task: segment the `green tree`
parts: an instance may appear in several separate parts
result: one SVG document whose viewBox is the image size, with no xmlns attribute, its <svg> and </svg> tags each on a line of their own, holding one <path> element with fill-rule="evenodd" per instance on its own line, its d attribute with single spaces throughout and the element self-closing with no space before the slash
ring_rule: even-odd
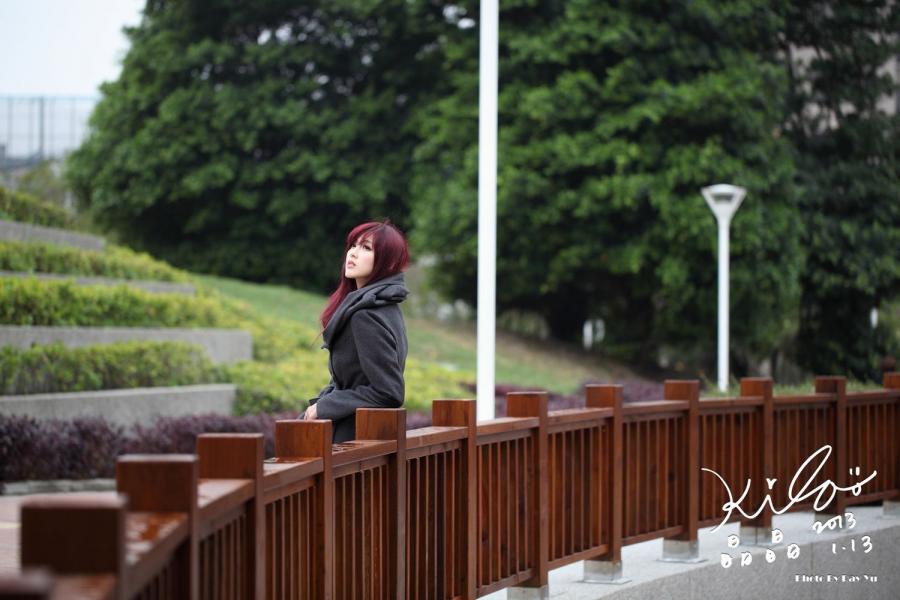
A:
<svg viewBox="0 0 900 600">
<path fill-rule="evenodd" d="M 716 315 L 715 220 L 699 194 L 702 186 L 724 181 L 747 187 L 748 197 L 732 225 L 732 336 L 738 361 L 759 360 L 789 338 L 796 326 L 802 261 L 790 146 L 779 133 L 787 81 L 777 56 L 781 20 L 769 1 L 666 3 L 654 2 L 600 3 L 587 0 L 536 3 L 520 0 L 501 4 L 498 207 L 498 307 L 539 311 L 557 338 L 575 340 L 586 317 L 605 319 L 608 343 L 634 357 L 652 358 L 659 345 L 701 349 L 698 360 L 714 356 Z M 414 195 L 424 201 L 416 209 L 414 242 L 423 250 L 433 248 L 439 261 L 434 282 L 449 294 L 475 300 L 477 147 L 477 29 L 459 29 L 448 38 L 444 71 L 456 92 L 431 106 L 423 119 L 424 141 L 417 147 Z M 478 14 L 472 1 L 461 11 L 471 18 Z"/>
<path fill-rule="evenodd" d="M 258 280 L 280 280 L 323 290 L 333 287 L 341 259 L 342 237 L 358 221 L 387 216 L 404 228 L 409 204 L 408 173 L 416 137 L 414 109 L 433 88 L 438 66 L 434 30 L 446 27 L 441 5 L 427 2 L 340 0 L 296 2 L 269 0 L 249 3 L 236 0 L 149 0 L 140 25 L 126 30 L 131 43 L 119 80 L 102 85 L 103 97 L 92 116 L 90 137 L 68 162 L 68 177 L 81 203 L 100 225 L 120 232 L 129 243 L 185 268 Z"/>
<path fill-rule="evenodd" d="M 800 200 L 804 221 L 804 243 L 810 254 L 802 279 L 802 314 L 797 346 L 799 362 L 813 372 L 845 374 L 859 378 L 880 379 L 879 363 L 884 354 L 898 353 L 897 333 L 882 325 L 874 329 L 869 322 L 872 308 L 887 308 L 900 292 L 900 165 L 898 161 L 900 118 L 897 113 L 898 83 L 886 67 L 889 60 L 900 55 L 900 4 L 887 0 L 861 2 L 827 1 L 794 1 L 789 6 L 785 41 L 791 60 L 792 117 L 788 131 L 797 148 L 797 166 L 802 189 Z"/>
<path fill-rule="evenodd" d="M 65 207 L 67 189 L 64 181 L 60 173 L 60 163 L 52 161 L 45 160 L 25 172 L 19 179 L 16 186 L 18 190 L 32 195 L 45 201 L 51 202 L 61 207 Z"/>
</svg>

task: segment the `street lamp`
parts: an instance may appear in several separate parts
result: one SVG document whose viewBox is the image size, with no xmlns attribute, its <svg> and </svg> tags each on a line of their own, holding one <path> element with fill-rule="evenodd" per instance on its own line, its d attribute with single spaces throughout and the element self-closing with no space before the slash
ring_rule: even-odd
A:
<svg viewBox="0 0 900 600">
<path fill-rule="evenodd" d="M 721 391 L 727 390 L 729 378 L 729 365 L 728 361 L 729 341 L 729 260 L 730 230 L 731 219 L 741 204 L 746 194 L 746 189 L 728 184 L 717 184 L 702 188 L 702 195 L 715 216 L 718 224 L 718 386 Z"/>
</svg>

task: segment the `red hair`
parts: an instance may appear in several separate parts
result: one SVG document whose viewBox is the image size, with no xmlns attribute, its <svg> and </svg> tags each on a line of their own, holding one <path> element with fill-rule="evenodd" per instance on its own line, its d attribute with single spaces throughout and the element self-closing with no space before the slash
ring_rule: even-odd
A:
<svg viewBox="0 0 900 600">
<path fill-rule="evenodd" d="M 373 245 L 374 259 L 373 270 L 365 286 L 405 270 L 409 260 L 409 256 L 407 240 L 401 231 L 386 218 L 383 222 L 372 221 L 361 224 L 352 229 L 346 239 L 344 252 L 341 259 L 341 272 L 340 281 L 337 288 L 331 295 L 328 302 L 320 316 L 320 320 L 323 330 L 342 302 L 348 294 L 356 289 L 356 280 L 345 276 L 346 255 L 353 243 L 363 237 L 370 237 Z"/>
</svg>

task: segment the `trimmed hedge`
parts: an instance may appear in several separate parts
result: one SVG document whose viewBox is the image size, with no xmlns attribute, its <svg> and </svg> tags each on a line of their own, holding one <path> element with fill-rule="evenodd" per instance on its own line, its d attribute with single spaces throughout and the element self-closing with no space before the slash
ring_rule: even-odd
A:
<svg viewBox="0 0 900 600">
<path fill-rule="evenodd" d="M 72 227 L 75 218 L 58 205 L 47 202 L 29 194 L 16 191 L 0 186 L 0 219 L 9 220 L 39 225 L 62 228 Z"/>
<path fill-rule="evenodd" d="M 255 360 L 270 363 L 282 362 L 296 351 L 301 351 L 310 355 L 319 348 L 316 342 L 317 332 L 310 327 L 294 322 L 267 316 L 258 312 L 245 302 L 228 297 L 216 291 L 202 286 L 197 287 L 197 297 L 216 302 L 229 317 L 234 327 L 250 332 L 253 338 L 253 352 Z"/>
<path fill-rule="evenodd" d="M 25 350 L 9 347 L 0 347 L 0 395 L 12 395 L 188 385 L 222 382 L 226 374 L 215 368 L 199 346 L 182 342 L 156 341 L 129 341 L 117 343 L 68 348 L 60 342 L 44 345 L 37 345 Z"/>
<path fill-rule="evenodd" d="M 201 347 L 183 342 L 155 341 L 149 340 L 121 342 L 67 348 L 60 342 L 23 349 L 0 347 L 0 395 L 32 394 L 189 385 L 208 383 L 234 383 L 236 387 L 235 413 L 239 415 L 291 411 L 297 414 L 306 408 L 306 400 L 316 394 L 322 386 L 317 384 L 325 365 L 314 365 L 313 361 L 287 360 L 274 365 L 248 361 L 227 365 L 213 365 Z"/>
<path fill-rule="evenodd" d="M 237 384 L 236 413 L 241 414 L 287 410 L 301 411 L 306 405 L 306 400 L 314 396 L 328 381 L 327 352 L 320 350 L 316 330 L 293 322 L 260 315 L 248 305 L 200 286 L 195 297 L 176 294 L 155 294 L 126 286 L 81 286 L 68 281 L 47 281 L 0 277 L 0 323 L 21 325 L 82 326 L 186 327 L 238 328 L 252 333 L 254 361 L 219 367 L 218 380 Z M 429 407 L 434 398 L 461 396 L 460 382 L 475 380 L 469 372 L 455 372 L 409 359 L 406 370 L 406 406 L 412 409 Z"/>
<path fill-rule="evenodd" d="M 323 372 L 327 374 L 327 364 L 296 354 L 290 358 L 274 364 L 251 361 L 247 361 L 221 367 L 228 374 L 223 377 L 238 387 L 234 411 L 238 415 L 291 411 L 296 414 L 306 409 L 308 399 L 315 396 L 327 382 L 321 382 Z"/>
<path fill-rule="evenodd" d="M 287 413 L 280 415 L 263 415 L 240 417 L 209 415 L 158 418 L 154 422 L 125 429 L 99 418 L 63 420 L 37 420 L 30 417 L 0 416 L 0 482 L 9 481 L 67 479 L 81 479 L 114 476 L 116 457 L 128 453 L 195 453 L 196 437 L 201 433 L 262 433 L 265 437 L 265 456 L 274 456 L 274 429 L 276 419 L 294 419 L 297 413 Z M 430 415 L 422 413 L 409 413 L 406 428 L 413 429 L 430 425 Z"/>
<path fill-rule="evenodd" d="M 316 395 L 326 382 L 321 381 L 327 370 L 324 351 L 321 356 L 298 352 L 275 364 L 245 361 L 229 365 L 213 365 L 199 346 L 181 342 L 155 341 L 130 341 L 69 348 L 60 342 L 23 349 L 0 347 L 0 395 L 10 395 L 189 385 L 208 383 L 232 383 L 236 385 L 235 415 L 243 415 L 291 411 L 296 414 L 306 409 L 308 399 Z M 464 392 L 460 384 L 436 367 L 418 367 L 414 363 L 407 366 L 407 408 L 412 409 L 428 409 L 432 398 L 445 397 L 459 397 Z"/>
<path fill-rule="evenodd" d="M 186 282 L 190 280 L 186 273 L 154 259 L 149 254 L 136 252 L 120 246 L 108 245 L 104 251 L 100 252 L 39 242 L 34 243 L 9 241 L 0 241 L 0 270 L 34 273 L 48 273 L 84 276 L 94 276 L 127 279 L 139 279 L 170 282 Z"/>
<path fill-rule="evenodd" d="M 125 285 L 111 286 L 83 286 L 70 281 L 0 278 L 0 324 L 17 325 L 68 326 L 183 327 L 212 328 L 235 328 L 249 331 L 253 337 L 254 359 L 266 362 L 282 361 L 297 349 L 311 351 L 316 334 L 310 327 L 259 315 L 247 305 L 199 287 L 196 296 L 166 293 L 152 293 Z"/>
<path fill-rule="evenodd" d="M 13 278 L 0 278 L 0 323 L 14 325 L 171 327 L 236 327 L 237 323 L 218 302 L 210 298 L 148 292 L 123 285 L 113 286 L 81 286 L 69 281 L 47 281 Z"/>
<path fill-rule="evenodd" d="M 458 398 L 475 397 L 467 392 L 467 385 L 476 380 L 476 374 L 467 370 L 451 371 L 442 366 L 421 362 L 412 358 L 408 358 L 404 374 L 405 384 L 405 401 L 404 406 L 411 410 L 430 410 L 432 401 L 441 398 Z"/>
<path fill-rule="evenodd" d="M 308 399 L 314 397 L 328 382 L 327 354 L 324 350 L 317 354 L 306 352 L 295 352 L 286 359 L 274 364 L 247 361 L 228 366 L 226 380 L 235 384 L 238 389 L 234 413 L 241 415 L 289 410 L 299 412 L 306 408 Z M 459 398 L 469 396 L 464 385 L 475 378 L 466 372 L 452 372 L 438 366 L 429 365 L 410 359 L 406 363 L 405 378 L 406 387 L 404 407 L 408 410 L 430 410 L 432 400 L 439 398 Z"/>
</svg>

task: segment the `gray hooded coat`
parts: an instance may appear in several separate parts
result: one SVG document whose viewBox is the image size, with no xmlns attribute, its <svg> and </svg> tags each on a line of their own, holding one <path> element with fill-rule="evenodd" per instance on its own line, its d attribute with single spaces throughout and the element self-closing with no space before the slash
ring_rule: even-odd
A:
<svg viewBox="0 0 900 600">
<path fill-rule="evenodd" d="M 409 293 L 402 272 L 371 283 L 348 294 L 332 317 L 324 330 L 322 347 L 330 350 L 329 367 L 332 381 L 309 403 L 317 406 L 317 418 L 333 420 L 333 439 L 335 443 L 355 439 L 355 412 L 357 408 L 398 408 L 403 404 L 405 393 L 404 372 L 408 346 L 404 320 L 399 305 Z"/>
</svg>

